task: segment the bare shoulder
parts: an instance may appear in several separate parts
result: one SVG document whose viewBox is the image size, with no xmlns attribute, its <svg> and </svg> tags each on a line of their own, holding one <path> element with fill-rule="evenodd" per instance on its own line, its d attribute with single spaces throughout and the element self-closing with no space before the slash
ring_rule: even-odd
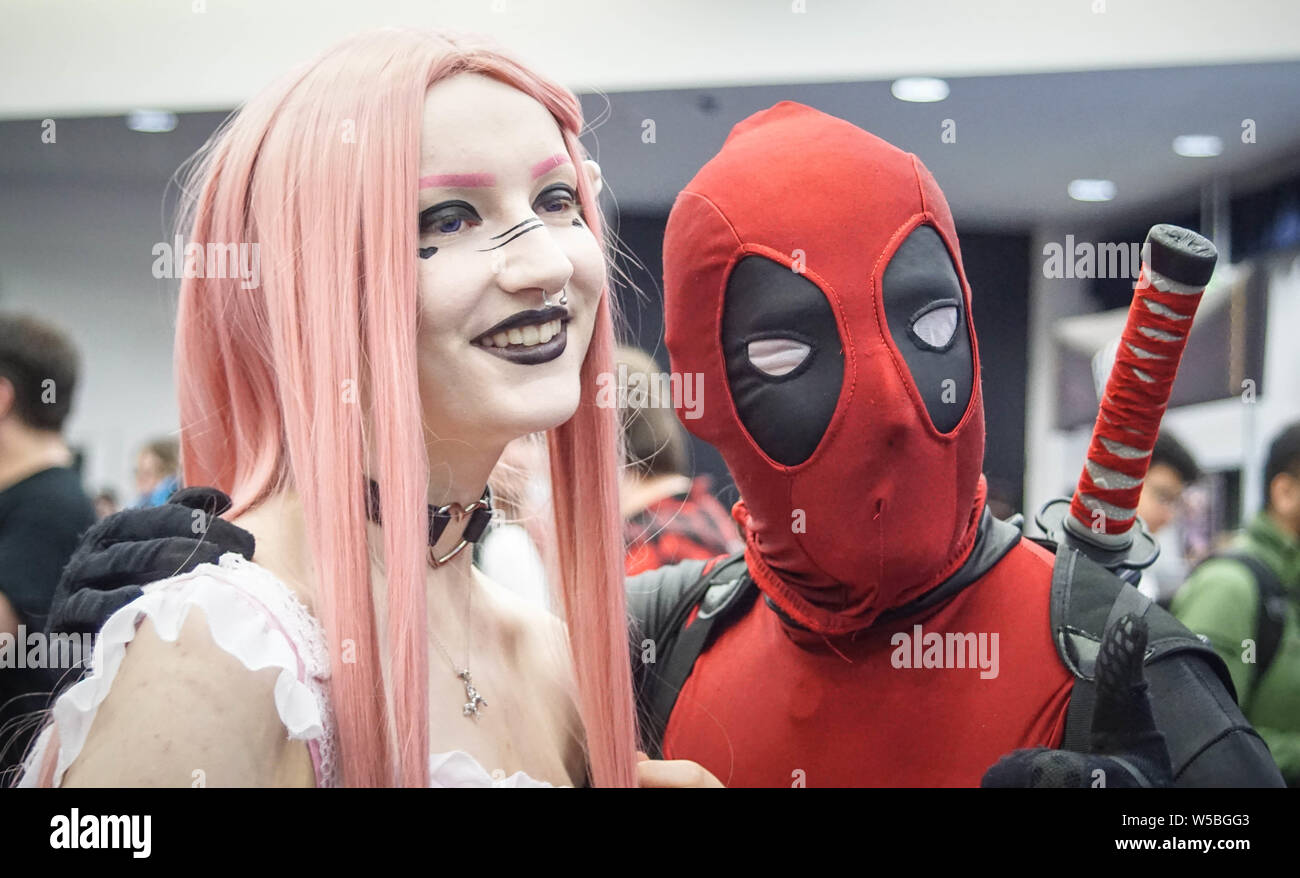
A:
<svg viewBox="0 0 1300 878">
<path fill-rule="evenodd" d="M 566 627 L 561 619 L 543 607 L 523 597 L 474 568 L 474 575 L 496 611 L 504 642 L 519 659 L 534 665 L 539 661 L 552 671 L 563 676 L 572 676 Z"/>
<path fill-rule="evenodd" d="M 99 706 L 83 748 L 64 776 L 63 786 L 312 786 L 314 781 L 305 743 L 289 740 L 275 708 L 274 689 L 279 671 L 274 667 L 252 672 L 214 642 L 202 610 L 191 606 L 175 641 L 164 640 L 147 617 L 126 649 L 108 695 Z"/>
</svg>

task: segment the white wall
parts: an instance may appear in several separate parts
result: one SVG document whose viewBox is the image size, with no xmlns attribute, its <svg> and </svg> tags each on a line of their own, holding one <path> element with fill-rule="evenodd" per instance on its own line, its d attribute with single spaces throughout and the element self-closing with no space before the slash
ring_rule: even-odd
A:
<svg viewBox="0 0 1300 878">
<path fill-rule="evenodd" d="M 65 433 L 71 444 L 85 446 L 85 487 L 92 494 L 108 484 L 118 489 L 119 500 L 130 500 L 134 489 L 132 474 L 135 453 L 143 442 L 178 429 L 171 360 L 176 281 L 155 279 L 151 274 L 153 244 L 164 240 L 161 192 L 151 196 L 138 191 L 140 187 L 102 188 L 45 182 L 34 184 L 6 182 L 0 189 L 0 309 L 29 311 L 58 325 L 71 335 L 82 355 L 82 373 Z"/>
</svg>

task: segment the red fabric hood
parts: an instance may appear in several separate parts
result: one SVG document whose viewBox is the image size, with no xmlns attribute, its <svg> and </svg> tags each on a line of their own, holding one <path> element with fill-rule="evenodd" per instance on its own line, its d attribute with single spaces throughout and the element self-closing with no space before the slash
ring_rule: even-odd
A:
<svg viewBox="0 0 1300 878">
<path fill-rule="evenodd" d="M 666 339 L 674 372 L 703 375 L 701 416 L 683 421 L 692 432 L 720 449 L 741 491 L 732 514 L 746 532 L 748 565 L 760 588 L 793 620 L 821 634 L 842 634 L 869 626 L 882 611 L 910 601 L 942 581 L 964 561 L 973 544 L 985 490 L 982 474 L 984 427 L 977 346 L 969 315 L 971 302 L 951 214 L 938 185 L 919 159 L 848 123 L 797 103 L 783 102 L 736 125 L 722 148 L 678 197 L 668 220 L 664 248 Z M 808 458 L 790 466 L 773 459 L 745 425 L 741 412 L 772 424 L 794 423 L 786 410 L 757 411 L 736 399 L 724 342 L 724 305 L 736 263 L 750 255 L 772 260 L 816 285 L 828 302 L 839 338 L 842 373 L 824 430 Z M 956 332 L 969 334 L 968 396 L 952 430 L 940 432 L 888 323 L 881 291 L 884 273 L 902 242 L 922 224 L 936 231 L 959 278 L 963 317 Z"/>
</svg>

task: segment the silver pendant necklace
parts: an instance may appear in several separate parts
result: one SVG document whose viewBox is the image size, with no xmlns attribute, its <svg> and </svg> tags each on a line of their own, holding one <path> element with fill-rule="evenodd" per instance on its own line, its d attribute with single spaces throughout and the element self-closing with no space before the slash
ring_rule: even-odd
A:
<svg viewBox="0 0 1300 878">
<path fill-rule="evenodd" d="M 474 685 L 469 665 L 472 641 L 472 600 L 473 586 L 471 573 L 471 580 L 468 584 L 467 593 L 466 658 L 463 669 L 458 668 L 436 631 L 430 629 L 436 644 L 451 666 L 453 672 L 462 682 L 465 688 L 467 701 L 462 707 L 462 715 L 470 718 L 476 721 L 479 717 L 481 708 L 488 706 L 488 702 L 481 696 Z"/>
<path fill-rule="evenodd" d="M 429 506 L 428 561 L 435 568 L 443 566 L 483 534 L 493 514 L 491 487 L 486 486 L 480 499 L 466 506 L 455 503 L 440 507 Z M 481 708 L 488 706 L 474 685 L 469 665 L 472 642 L 472 600 L 473 584 L 471 571 L 467 591 L 467 621 L 466 658 L 463 669 L 458 667 L 435 630 L 430 629 L 436 644 L 465 688 L 467 701 L 462 708 L 462 715 L 477 721 Z M 469 519 L 456 546 L 440 558 L 435 554 L 434 547 L 447 525 L 453 520 L 458 521 Z M 372 480 L 368 480 L 366 509 L 368 518 L 377 524 L 382 524 L 378 484 Z"/>
</svg>

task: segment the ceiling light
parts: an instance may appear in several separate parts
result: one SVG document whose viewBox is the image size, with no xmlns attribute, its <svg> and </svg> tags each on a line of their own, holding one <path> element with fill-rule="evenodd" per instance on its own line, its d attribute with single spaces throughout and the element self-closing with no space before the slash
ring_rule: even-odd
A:
<svg viewBox="0 0 1300 878">
<path fill-rule="evenodd" d="M 169 132 L 176 128 L 177 122 L 177 115 L 169 111 L 151 110 L 132 110 L 126 117 L 127 126 L 133 131 L 151 133 Z"/>
<path fill-rule="evenodd" d="M 891 85 L 891 92 L 896 99 L 912 102 L 932 102 L 941 101 L 949 96 L 949 86 L 944 80 L 930 77 L 905 77 L 895 80 Z"/>
<path fill-rule="evenodd" d="M 1070 197 L 1075 200 L 1089 202 L 1103 202 L 1112 200 L 1116 193 L 1116 186 L 1112 181 L 1101 179 L 1074 179 L 1068 184 L 1067 191 Z"/>
<path fill-rule="evenodd" d="M 1210 135 L 1182 135 L 1175 138 L 1173 142 L 1173 149 L 1176 154 L 1187 157 L 1211 157 L 1218 156 L 1223 150 L 1223 142 L 1218 136 Z"/>
</svg>

